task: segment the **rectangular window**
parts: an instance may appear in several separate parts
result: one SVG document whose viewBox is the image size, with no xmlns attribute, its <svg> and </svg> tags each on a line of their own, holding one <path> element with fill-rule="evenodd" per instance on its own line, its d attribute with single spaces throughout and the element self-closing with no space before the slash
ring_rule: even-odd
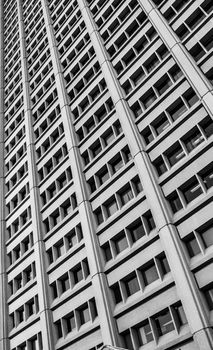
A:
<svg viewBox="0 0 213 350">
<path fill-rule="evenodd" d="M 140 219 L 139 220 L 130 226 L 129 229 L 130 233 L 133 243 L 137 241 L 137 240 L 141 238 L 145 235 L 145 231 L 142 223 Z"/>
<path fill-rule="evenodd" d="M 86 305 L 79 310 L 80 321 L 81 325 L 82 325 L 86 323 L 90 320 L 90 315 L 88 305 Z"/>
<path fill-rule="evenodd" d="M 213 224 L 211 224 L 211 225 L 202 230 L 202 232 L 200 232 L 201 237 L 204 243 L 205 247 L 206 248 L 211 247 L 209 246 L 213 245 Z"/>
<path fill-rule="evenodd" d="M 152 263 L 145 268 L 143 268 L 142 273 L 143 279 L 145 286 L 149 285 L 150 284 L 159 278 L 156 267 L 154 263 L 154 262 Z"/>
<path fill-rule="evenodd" d="M 74 318 L 74 313 L 71 313 L 68 317 L 67 315 L 65 319 L 67 331 L 69 333 L 76 328 L 75 317 Z"/>
<path fill-rule="evenodd" d="M 115 198 L 113 196 L 110 201 L 106 204 L 105 205 L 107 216 L 109 217 L 115 213 L 117 212 L 118 208 L 118 206 Z"/>
<path fill-rule="evenodd" d="M 191 258 L 195 256 L 201 252 L 197 241 L 193 233 L 192 233 L 189 235 L 185 238 L 184 237 L 184 241 L 186 245 L 188 253 Z"/>
<path fill-rule="evenodd" d="M 121 253 L 124 250 L 128 247 L 128 244 L 127 239 L 124 232 L 122 233 L 121 233 L 114 239 L 115 249 L 117 254 Z"/>
<path fill-rule="evenodd" d="M 141 326 L 137 328 L 136 329 L 137 336 L 138 338 L 139 346 L 142 346 L 150 342 L 154 339 L 153 336 L 151 328 L 149 323 L 148 321 Z"/>
<path fill-rule="evenodd" d="M 167 150 L 165 154 L 166 155 L 169 162 L 170 166 L 173 166 L 175 164 L 184 157 L 185 157 L 185 153 L 183 149 L 179 143 L 180 142 L 177 142 L 173 144 L 174 145 Z"/>
<path fill-rule="evenodd" d="M 210 287 L 209 288 L 204 290 L 204 295 L 209 308 L 209 310 L 213 310 L 213 288 L 212 286 Z"/>
<path fill-rule="evenodd" d="M 168 119 L 164 113 L 162 113 L 152 124 L 158 136 L 160 134 L 169 126 L 170 126 L 170 123 Z"/>
<path fill-rule="evenodd" d="M 176 191 L 175 191 L 168 196 L 168 200 L 170 204 L 171 208 L 173 212 L 174 213 L 175 213 L 183 208 L 182 204 L 178 195 Z"/>
<path fill-rule="evenodd" d="M 198 181 L 194 176 L 193 178 L 186 182 L 181 188 L 181 190 L 183 194 L 187 204 L 194 200 L 196 198 L 201 194 L 203 193 L 202 189 Z"/>
<path fill-rule="evenodd" d="M 167 309 L 162 312 L 156 317 L 154 319 L 155 323 L 157 327 L 157 329 L 159 336 L 163 335 L 174 330 L 174 325 L 172 320 L 171 315 L 168 309 Z"/>
<path fill-rule="evenodd" d="M 138 291 L 140 290 L 140 289 L 137 277 L 135 272 L 134 272 L 124 280 L 125 288 L 126 288 L 126 292 L 128 297 L 132 295 Z"/>
<path fill-rule="evenodd" d="M 130 185 L 126 186 L 122 191 L 123 192 L 119 192 L 121 202 L 122 206 L 126 204 L 132 199 L 133 199 L 134 196 L 133 195 L 132 189 L 131 189 Z"/>
</svg>

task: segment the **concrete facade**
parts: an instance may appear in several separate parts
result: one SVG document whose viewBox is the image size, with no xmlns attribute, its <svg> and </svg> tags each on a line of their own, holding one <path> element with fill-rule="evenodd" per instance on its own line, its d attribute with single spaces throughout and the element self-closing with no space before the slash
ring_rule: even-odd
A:
<svg viewBox="0 0 213 350">
<path fill-rule="evenodd" d="M 0 3 L 0 152 L 1 159 L 0 180 L 1 195 L 0 206 L 0 308 L 1 312 L 0 333 L 0 350 L 52 350 L 66 349 L 96 350 L 108 345 L 134 350 L 213 350 L 213 160 L 213 25 L 213 6 L 211 0 L 51 0 L 7 0 Z"/>
</svg>

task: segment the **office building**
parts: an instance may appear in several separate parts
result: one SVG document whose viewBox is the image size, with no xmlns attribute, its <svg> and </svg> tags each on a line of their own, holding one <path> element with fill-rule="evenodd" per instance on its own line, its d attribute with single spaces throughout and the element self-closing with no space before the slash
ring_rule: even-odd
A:
<svg viewBox="0 0 213 350">
<path fill-rule="evenodd" d="M 0 214 L 0 350 L 98 350 L 105 344 L 134 350 L 213 350 L 213 115 L 213 0 L 5 0 L 0 2 L 0 187 L 1 191 Z"/>
</svg>

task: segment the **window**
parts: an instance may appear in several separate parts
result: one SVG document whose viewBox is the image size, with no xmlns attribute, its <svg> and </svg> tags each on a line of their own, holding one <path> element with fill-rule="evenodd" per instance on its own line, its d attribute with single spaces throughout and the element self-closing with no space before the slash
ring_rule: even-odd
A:
<svg viewBox="0 0 213 350">
<path fill-rule="evenodd" d="M 160 264 L 163 274 L 165 275 L 170 272 L 170 268 L 166 257 L 164 252 L 158 259 L 159 259 Z"/>
<path fill-rule="evenodd" d="M 117 282 L 116 284 L 115 284 L 110 288 L 112 289 L 114 298 L 115 304 L 117 304 L 122 301 L 122 298 L 119 285 Z"/>
<path fill-rule="evenodd" d="M 88 305 L 86 305 L 80 309 L 79 312 L 80 320 L 80 324 L 82 325 L 86 323 L 90 320 L 90 315 Z"/>
<path fill-rule="evenodd" d="M 210 286 L 204 290 L 204 295 L 208 306 L 210 310 L 213 310 L 213 287 L 212 285 Z"/>
<path fill-rule="evenodd" d="M 166 172 L 167 170 L 167 168 L 163 159 L 162 156 L 160 156 L 156 159 L 155 159 L 153 163 L 156 169 L 159 176 L 160 176 Z"/>
<path fill-rule="evenodd" d="M 124 250 L 128 247 L 128 244 L 127 239 L 124 232 L 120 234 L 114 239 L 115 249 L 117 254 L 121 253 Z"/>
<path fill-rule="evenodd" d="M 187 236 L 184 240 L 187 248 L 188 253 L 191 258 L 195 256 L 201 252 L 197 241 L 193 233 L 191 233 L 191 234 Z"/>
<path fill-rule="evenodd" d="M 106 147 L 108 145 L 114 140 L 115 136 L 113 132 L 113 130 L 109 130 L 107 134 L 103 136 L 103 139 Z"/>
<path fill-rule="evenodd" d="M 115 173 L 120 169 L 122 168 L 124 164 L 123 165 L 123 161 L 120 155 L 118 156 L 110 163 L 112 168 L 113 173 Z"/>
<path fill-rule="evenodd" d="M 143 103 L 145 109 L 149 108 L 154 102 L 157 98 L 153 90 L 151 89 L 141 98 L 141 102 Z"/>
<path fill-rule="evenodd" d="M 185 153 L 180 144 L 178 143 L 180 142 L 176 142 L 173 146 L 169 148 L 169 150 L 165 153 L 169 162 L 170 165 L 173 166 L 175 164 L 184 157 L 185 157 Z"/>
<path fill-rule="evenodd" d="M 144 66 L 146 69 L 149 74 L 159 63 L 160 62 L 158 58 L 154 53 L 144 64 Z"/>
<path fill-rule="evenodd" d="M 65 254 L 65 247 L 63 243 L 63 241 L 62 241 L 56 246 L 57 256 L 58 258 L 64 254 Z"/>
<path fill-rule="evenodd" d="M 174 213 L 175 213 L 183 208 L 182 204 L 178 195 L 176 191 L 174 191 L 168 198 L 169 202 L 171 206 L 171 208 L 173 212 Z"/>
<path fill-rule="evenodd" d="M 126 348 L 130 350 L 134 350 L 131 337 L 130 332 L 123 334 L 123 338 L 124 342 Z"/>
<path fill-rule="evenodd" d="M 61 289 L 62 293 L 66 292 L 70 287 L 69 277 L 67 273 L 62 277 L 61 276 L 60 281 Z"/>
<path fill-rule="evenodd" d="M 204 137 L 203 136 L 200 132 L 197 127 L 194 127 L 192 130 L 183 137 L 183 140 L 188 151 L 189 152 L 190 152 L 200 144 L 204 141 Z"/>
<path fill-rule="evenodd" d="M 145 141 L 145 142 L 147 145 L 154 140 L 154 137 L 149 127 L 146 127 L 141 133 L 141 134 L 143 137 Z"/>
<path fill-rule="evenodd" d="M 128 186 L 123 189 L 122 192 L 119 192 L 121 202 L 122 206 L 126 204 L 132 199 L 133 199 L 133 193 L 131 188 L 129 184 Z"/>
<path fill-rule="evenodd" d="M 139 346 L 142 346 L 150 342 L 154 339 L 153 336 L 152 331 L 150 325 L 148 321 L 147 320 L 144 324 L 136 328 L 136 332 L 138 340 Z"/>
<path fill-rule="evenodd" d="M 213 245 L 213 224 L 211 224 L 211 225 L 202 230 L 202 232 L 200 232 L 201 237 L 204 243 L 205 247 L 206 248 L 211 247 L 209 246 Z"/>
<path fill-rule="evenodd" d="M 80 263 L 74 270 L 73 268 L 73 275 L 75 283 L 76 284 L 80 282 L 83 278 L 83 271 Z"/>
<path fill-rule="evenodd" d="M 174 330 L 174 325 L 172 321 L 171 315 L 168 309 L 162 312 L 156 317 L 154 319 L 155 323 L 157 327 L 157 329 L 159 336 L 163 335 Z"/>
<path fill-rule="evenodd" d="M 106 262 L 110 261 L 112 259 L 112 255 L 110 246 L 108 242 L 105 244 L 104 244 L 102 248 L 103 248 L 104 255 Z"/>
<path fill-rule="evenodd" d="M 145 231 L 142 223 L 141 220 L 139 220 L 132 225 L 129 228 L 130 233 L 133 243 L 140 239 L 141 238 L 145 235 Z"/>
<path fill-rule="evenodd" d="M 213 164 L 211 164 L 208 166 L 203 170 L 202 169 L 201 176 L 202 180 L 204 183 L 206 188 L 208 189 L 212 187 L 213 185 Z"/>
<path fill-rule="evenodd" d="M 193 178 L 188 181 L 182 186 L 181 190 L 183 194 L 187 204 L 194 200 L 196 198 L 201 194 L 203 193 L 202 189 L 198 181 L 194 176 Z"/>
<path fill-rule="evenodd" d="M 118 206 L 116 201 L 114 197 L 112 197 L 110 201 L 105 205 L 107 216 L 109 217 L 115 213 L 118 209 Z"/>
<path fill-rule="evenodd" d="M 173 120 L 174 121 L 175 121 L 187 110 L 186 106 L 181 99 L 179 99 L 173 103 L 168 109 L 168 111 L 170 115 Z"/>
<path fill-rule="evenodd" d="M 60 320 L 56 322 L 55 323 L 57 337 L 58 339 L 62 337 L 63 336 L 61 324 Z"/>
<path fill-rule="evenodd" d="M 67 332 L 68 333 L 69 333 L 76 328 L 75 317 L 74 318 L 74 313 L 72 313 L 68 316 L 66 316 L 65 321 Z"/>
<path fill-rule="evenodd" d="M 104 166 L 98 173 L 97 175 L 99 180 L 101 186 L 105 181 L 107 181 L 109 178 L 109 174 L 108 170 L 106 166 Z"/>
<path fill-rule="evenodd" d="M 156 267 L 154 263 L 154 262 L 152 263 L 145 268 L 143 268 L 142 273 L 143 278 L 145 286 L 149 285 L 150 284 L 159 278 Z"/>
<path fill-rule="evenodd" d="M 175 313 L 177 316 L 179 323 L 180 326 L 187 324 L 187 319 L 182 305 L 180 304 L 175 306 L 174 305 L 174 309 Z"/>
<path fill-rule="evenodd" d="M 125 288 L 126 288 L 126 292 L 128 297 L 132 295 L 138 291 L 140 290 L 140 289 L 137 277 L 135 272 L 134 272 L 124 280 Z"/>
<path fill-rule="evenodd" d="M 97 224 L 100 225 L 104 220 L 103 221 L 103 216 L 101 208 L 98 208 L 94 213 L 96 218 Z"/>
<path fill-rule="evenodd" d="M 157 134 L 158 135 L 164 131 L 170 124 L 170 123 L 165 114 L 163 113 L 153 122 L 153 126 Z"/>
<path fill-rule="evenodd" d="M 213 133 L 213 120 L 208 116 L 205 118 L 199 123 L 203 130 L 205 135 L 206 135 L 207 138 L 211 136 Z"/>
<path fill-rule="evenodd" d="M 168 89 L 168 88 L 172 86 L 172 82 L 168 76 L 166 75 L 159 80 L 161 81 L 159 81 L 155 84 L 155 88 L 156 88 L 160 96 L 161 95 Z"/>
</svg>

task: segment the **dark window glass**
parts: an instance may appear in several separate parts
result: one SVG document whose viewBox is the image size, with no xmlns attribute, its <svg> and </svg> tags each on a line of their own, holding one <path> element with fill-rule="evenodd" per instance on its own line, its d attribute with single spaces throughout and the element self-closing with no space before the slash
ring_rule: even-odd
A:
<svg viewBox="0 0 213 350">
<path fill-rule="evenodd" d="M 160 314 L 160 315 L 154 318 L 155 324 L 156 322 L 157 329 L 159 336 L 163 335 L 173 330 L 174 330 L 174 324 L 173 324 L 171 316 L 169 311 L 168 309 L 164 311 Z"/>
<path fill-rule="evenodd" d="M 145 235 L 145 231 L 142 223 L 140 219 L 139 221 L 138 221 L 132 225 L 131 226 L 129 229 L 132 239 L 133 242 L 135 242 L 139 239 Z"/>
<path fill-rule="evenodd" d="M 194 235 L 192 234 L 189 235 L 189 236 L 184 239 L 187 249 L 188 252 L 190 257 L 192 258 L 194 256 L 200 253 L 200 249 L 197 241 Z"/>
<path fill-rule="evenodd" d="M 128 247 L 128 244 L 127 239 L 124 233 L 121 233 L 115 240 L 114 238 L 114 242 L 117 255 L 118 254 L 124 250 Z"/>
<path fill-rule="evenodd" d="M 145 268 L 143 268 L 142 273 L 145 286 L 149 285 L 150 284 L 159 278 L 156 267 L 154 263 L 151 264 Z"/>
<path fill-rule="evenodd" d="M 173 213 L 175 213 L 183 208 L 182 204 L 178 195 L 176 191 L 174 191 L 168 198 L 170 204 L 172 209 Z"/>
<path fill-rule="evenodd" d="M 196 178 L 193 178 L 185 184 L 184 185 L 181 189 L 187 204 L 194 200 L 196 198 L 201 194 L 203 193 L 202 189 Z"/>
<path fill-rule="evenodd" d="M 137 277 L 135 273 L 133 273 L 127 278 L 126 278 L 124 282 L 125 284 L 127 295 L 128 296 L 130 296 L 140 290 L 140 289 Z"/>
<path fill-rule="evenodd" d="M 208 227 L 201 232 L 200 233 L 201 236 L 203 241 L 206 248 L 212 245 L 213 245 L 213 224 L 210 224 L 212 225 Z"/>
<path fill-rule="evenodd" d="M 107 214 L 108 218 L 109 217 L 115 213 L 118 209 L 117 203 L 115 199 L 116 198 L 112 198 L 110 202 L 109 202 L 105 205 Z"/>
<path fill-rule="evenodd" d="M 136 329 L 137 336 L 138 338 L 139 346 L 142 346 L 150 342 L 154 339 L 153 336 L 151 328 L 149 323 L 148 321 L 141 326 L 137 328 Z"/>
<path fill-rule="evenodd" d="M 184 157 L 185 157 L 185 155 L 184 151 L 179 143 L 180 142 L 177 142 L 170 148 L 169 149 L 166 153 L 166 155 L 170 165 L 173 166 L 175 164 Z"/>
</svg>

